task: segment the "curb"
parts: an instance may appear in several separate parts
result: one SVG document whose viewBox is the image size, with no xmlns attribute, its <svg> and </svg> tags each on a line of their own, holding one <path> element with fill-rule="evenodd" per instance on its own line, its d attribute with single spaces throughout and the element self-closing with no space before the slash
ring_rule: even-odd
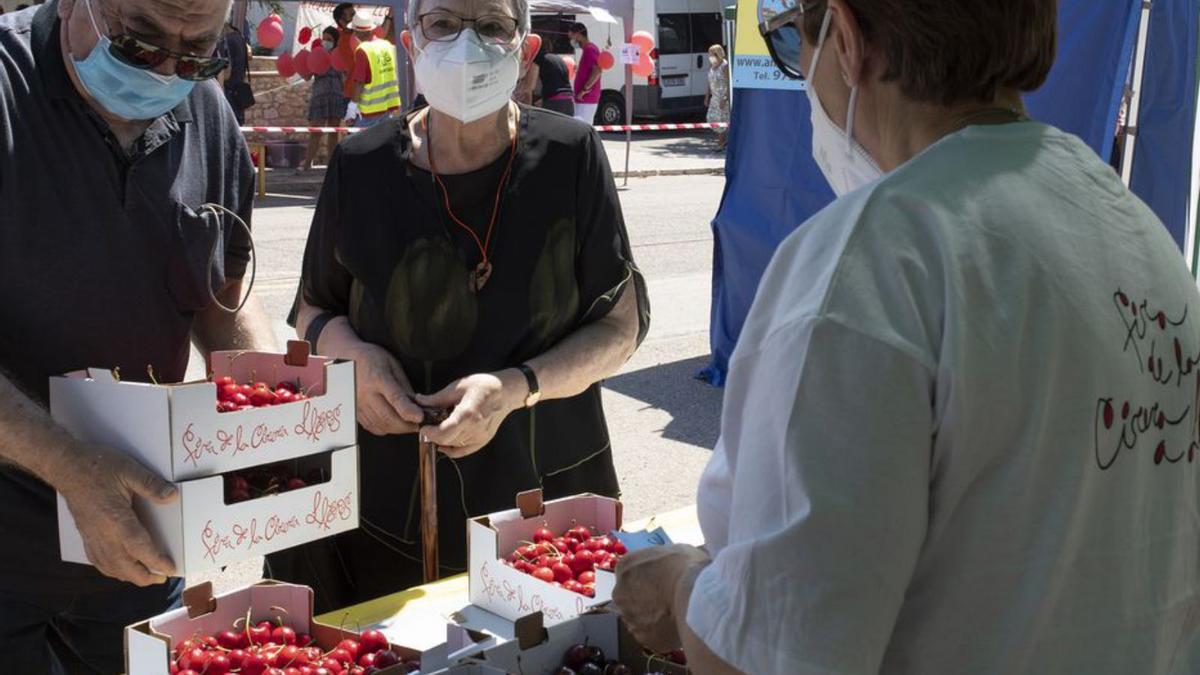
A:
<svg viewBox="0 0 1200 675">
<path fill-rule="evenodd" d="M 639 170 L 627 172 L 613 172 L 614 179 L 684 176 L 722 176 L 726 173 L 723 167 L 714 167 L 712 168 L 673 169 Z M 268 177 L 267 186 L 268 193 L 290 193 L 313 194 L 319 193 L 324 181 L 281 181 L 277 182 Z"/>
</svg>

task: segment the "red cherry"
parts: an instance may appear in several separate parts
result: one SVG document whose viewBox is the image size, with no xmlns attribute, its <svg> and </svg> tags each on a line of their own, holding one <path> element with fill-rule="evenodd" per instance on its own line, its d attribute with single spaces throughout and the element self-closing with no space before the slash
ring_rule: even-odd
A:
<svg viewBox="0 0 1200 675">
<path fill-rule="evenodd" d="M 245 633 L 227 630 L 221 632 L 217 637 L 218 643 L 221 647 L 227 650 L 232 650 L 241 649 L 248 642 Z M 237 489 L 236 478 L 235 479 L 235 489 Z"/>
<path fill-rule="evenodd" d="M 550 583 L 555 581 L 555 575 L 551 568 L 543 566 L 540 566 L 535 569 L 532 574 L 533 577 L 546 582 Z"/>
<path fill-rule="evenodd" d="M 263 675 L 285 675 L 284 671 L 278 668 L 270 667 L 264 671 Z"/>
<path fill-rule="evenodd" d="M 395 665 L 398 665 L 401 661 L 398 655 L 389 649 L 376 653 L 375 667 L 381 669 L 385 669 Z"/>
<path fill-rule="evenodd" d="M 264 645 L 270 641 L 272 630 L 269 623 L 265 626 L 261 624 L 249 628 L 249 640 L 251 644 L 258 645 Z"/>
<path fill-rule="evenodd" d="M 342 673 L 344 670 L 343 664 L 331 657 L 325 659 L 320 663 L 320 667 L 335 675 Z"/>
<path fill-rule="evenodd" d="M 551 542 L 555 548 L 561 553 L 573 552 L 577 546 L 577 542 L 575 540 L 564 537 L 557 537 Z"/>
<path fill-rule="evenodd" d="M 364 668 L 374 667 L 377 656 L 376 657 L 377 652 L 372 652 L 361 655 L 358 661 L 358 665 Z"/>
<path fill-rule="evenodd" d="M 293 394 L 297 393 L 299 389 L 295 383 L 290 381 L 281 381 L 275 387 L 276 391 L 283 390 L 287 390 Z"/>
<path fill-rule="evenodd" d="M 588 541 L 592 536 L 592 531 L 587 526 L 579 525 L 567 531 L 566 536 L 570 538 L 574 538 L 578 541 L 583 542 Z"/>
<path fill-rule="evenodd" d="M 358 661 L 359 656 L 359 652 L 361 648 L 359 645 L 358 640 L 354 640 L 346 639 L 337 644 L 337 649 L 346 650 L 354 661 Z"/>
<path fill-rule="evenodd" d="M 200 675 L 195 670 L 189 669 L 183 669 L 185 670 L 178 671 L 178 675 Z"/>
<path fill-rule="evenodd" d="M 536 543 L 553 541 L 555 539 L 555 535 L 552 531 L 545 527 L 543 527 L 536 530 L 533 535 L 533 541 Z"/>
<path fill-rule="evenodd" d="M 236 380 L 230 376 L 220 376 L 213 379 L 213 381 L 218 387 L 229 384 L 236 384 Z"/>
<path fill-rule="evenodd" d="M 291 666 L 284 669 L 284 675 L 304 675 L 299 667 Z"/>
<path fill-rule="evenodd" d="M 361 633 L 358 641 L 360 646 L 359 654 L 372 653 L 391 648 L 390 644 L 383 632 L 376 630 L 368 630 Z"/>
<path fill-rule="evenodd" d="M 182 655 L 179 660 L 180 666 L 184 669 L 190 669 L 203 671 L 210 659 L 210 653 L 202 648 L 198 647 L 194 647 Z"/>
<path fill-rule="evenodd" d="M 355 660 L 356 654 L 344 648 L 340 647 L 333 650 L 328 656 L 340 663 L 350 662 Z"/>
<path fill-rule="evenodd" d="M 678 649 L 667 653 L 666 658 L 674 663 L 681 665 L 687 665 L 687 660 L 686 655 L 682 649 Z"/>
<path fill-rule="evenodd" d="M 286 488 L 288 491 L 302 489 L 308 487 L 307 483 L 303 479 L 296 477 L 289 478 L 286 483 Z"/>
<path fill-rule="evenodd" d="M 263 407 L 273 405 L 277 398 L 275 393 L 265 388 L 257 389 L 248 397 L 252 406 L 259 407 Z"/>
<path fill-rule="evenodd" d="M 268 668 L 268 661 L 266 656 L 261 653 L 247 653 L 242 663 L 241 672 L 244 675 L 263 675 L 264 671 Z"/>
<path fill-rule="evenodd" d="M 252 394 L 254 393 L 254 387 L 249 384 L 243 384 L 239 386 L 239 392 L 248 398 Z"/>
<path fill-rule="evenodd" d="M 292 628 L 285 626 L 280 626 L 273 629 L 271 636 L 272 641 L 278 644 L 289 645 L 296 645 L 296 633 Z"/>
<path fill-rule="evenodd" d="M 250 400 L 249 396 L 242 392 L 239 392 L 230 397 L 229 401 L 240 407 L 250 405 Z"/>
<path fill-rule="evenodd" d="M 292 402 L 295 400 L 293 392 L 285 389 L 280 389 L 275 391 L 275 404 L 280 405 Z"/>
<path fill-rule="evenodd" d="M 302 633 L 297 635 L 297 645 L 301 647 L 306 647 L 312 644 L 314 640 L 312 636 L 308 634 Z"/>
<path fill-rule="evenodd" d="M 582 572 L 592 570 L 595 563 L 595 557 L 592 551 L 583 549 L 576 552 L 573 562 L 571 566 L 573 570 L 577 575 Z"/>
<path fill-rule="evenodd" d="M 232 664 L 227 655 L 218 653 L 211 657 L 204 671 L 204 675 L 225 675 L 232 670 Z"/>
<path fill-rule="evenodd" d="M 621 556 L 627 554 L 627 548 L 625 544 L 618 539 L 613 539 L 611 548 L 609 550 L 617 556 Z"/>
<path fill-rule="evenodd" d="M 298 662 L 306 662 L 307 660 L 301 652 L 299 648 L 294 645 L 286 645 L 277 652 L 272 660 L 272 664 L 278 667 L 286 667 Z"/>
<path fill-rule="evenodd" d="M 560 583 L 564 583 L 574 578 L 574 571 L 567 565 L 560 562 L 551 566 L 554 580 Z"/>
<path fill-rule="evenodd" d="M 245 651 L 239 648 L 228 652 L 226 656 L 228 657 L 232 669 L 241 669 L 244 661 L 247 655 Z"/>
<path fill-rule="evenodd" d="M 221 413 L 233 412 L 237 411 L 239 407 L 238 404 L 231 400 L 220 401 L 217 406 L 217 410 Z"/>
<path fill-rule="evenodd" d="M 257 390 L 270 390 L 270 388 L 265 382 L 259 381 L 254 383 L 253 384 L 253 388 Z"/>
<path fill-rule="evenodd" d="M 591 571 L 586 571 L 579 574 L 578 579 L 577 579 L 579 583 L 586 585 L 595 583 L 595 572 Z"/>
</svg>

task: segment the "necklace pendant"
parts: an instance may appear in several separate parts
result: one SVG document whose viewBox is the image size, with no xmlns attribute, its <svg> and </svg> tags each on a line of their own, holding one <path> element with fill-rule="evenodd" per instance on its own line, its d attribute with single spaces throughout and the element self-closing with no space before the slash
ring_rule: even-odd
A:
<svg viewBox="0 0 1200 675">
<path fill-rule="evenodd" d="M 492 273 L 492 266 L 490 262 L 485 261 L 480 263 L 469 275 L 469 284 L 471 289 L 476 293 L 480 292 L 486 284 Z"/>
</svg>

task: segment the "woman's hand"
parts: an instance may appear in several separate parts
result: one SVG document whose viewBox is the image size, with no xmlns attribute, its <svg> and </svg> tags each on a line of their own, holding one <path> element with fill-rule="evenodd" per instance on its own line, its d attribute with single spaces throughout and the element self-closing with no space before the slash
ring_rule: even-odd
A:
<svg viewBox="0 0 1200 675">
<path fill-rule="evenodd" d="M 493 373 L 473 375 L 453 382 L 441 391 L 431 395 L 418 395 L 415 400 L 420 406 L 451 410 L 449 417 L 439 425 L 423 427 L 419 431 L 425 440 L 438 446 L 439 451 L 451 458 L 457 459 L 476 453 L 491 441 L 500 425 L 511 412 L 523 407 L 529 389 L 522 373 L 514 369 Z"/>
<path fill-rule="evenodd" d="M 370 433 L 378 436 L 415 433 L 423 418 L 423 411 L 414 401 L 414 392 L 408 379 L 397 359 L 383 347 L 368 342 L 361 342 L 348 351 L 355 364 L 358 422 Z"/>
<path fill-rule="evenodd" d="M 657 546 L 633 552 L 622 558 L 617 568 L 617 583 L 613 596 L 613 604 L 639 642 L 657 653 L 664 653 L 682 646 L 679 626 L 684 617 L 676 617 L 676 596 L 680 582 L 690 576 L 688 572 L 695 567 L 701 567 L 709 562 L 709 556 L 701 549 L 688 545 Z"/>
</svg>

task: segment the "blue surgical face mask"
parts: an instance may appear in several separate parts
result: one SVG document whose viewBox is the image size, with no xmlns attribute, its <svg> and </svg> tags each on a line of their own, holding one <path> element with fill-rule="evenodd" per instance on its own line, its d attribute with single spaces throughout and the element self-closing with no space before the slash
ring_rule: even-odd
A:
<svg viewBox="0 0 1200 675">
<path fill-rule="evenodd" d="M 190 94 L 196 82 L 181 79 L 176 75 L 165 76 L 151 70 L 142 70 L 119 61 L 110 51 L 111 42 L 105 33 L 99 30 L 92 8 L 91 0 L 85 0 L 90 20 L 99 40 L 86 59 L 81 61 L 73 59 L 77 75 L 86 92 L 101 106 L 111 114 L 126 120 L 151 120 L 163 115 L 177 106 Z"/>
<path fill-rule="evenodd" d="M 335 43 L 331 40 L 325 40 L 321 43 L 326 51 L 331 52 L 335 49 Z"/>
</svg>

